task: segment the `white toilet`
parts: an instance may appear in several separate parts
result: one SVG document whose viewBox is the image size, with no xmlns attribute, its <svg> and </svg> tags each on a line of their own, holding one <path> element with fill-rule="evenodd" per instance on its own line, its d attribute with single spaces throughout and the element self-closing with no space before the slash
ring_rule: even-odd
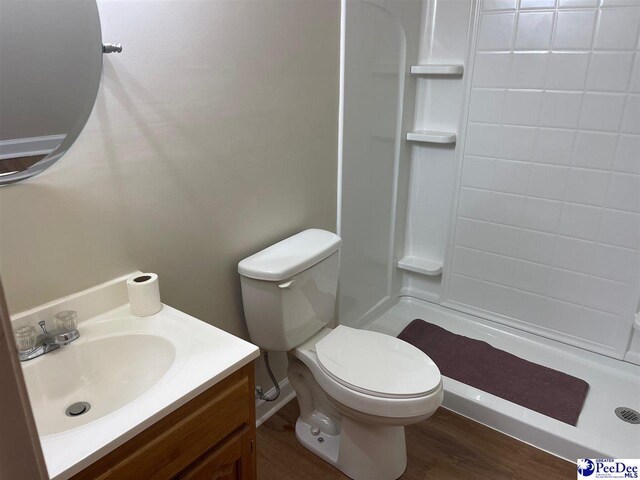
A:
<svg viewBox="0 0 640 480">
<path fill-rule="evenodd" d="M 339 272 L 340 237 L 327 231 L 310 229 L 286 239 L 241 261 L 237 269 L 241 275 L 243 304 L 251 341 L 267 351 L 289 351 L 288 378 L 296 393 L 301 412 L 296 424 L 296 436 L 305 447 L 355 480 L 392 480 L 401 476 L 407 465 L 404 426 L 421 421 L 432 415 L 442 402 L 443 390 L 440 372 L 432 360 L 420 350 L 405 342 L 390 336 L 340 325 L 333 329 L 325 327 L 333 320 Z"/>
</svg>

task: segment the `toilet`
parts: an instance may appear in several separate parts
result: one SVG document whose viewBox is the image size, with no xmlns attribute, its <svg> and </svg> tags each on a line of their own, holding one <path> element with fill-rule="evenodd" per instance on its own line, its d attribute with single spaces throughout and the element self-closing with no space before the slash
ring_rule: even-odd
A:
<svg viewBox="0 0 640 480">
<path fill-rule="evenodd" d="M 241 281 L 244 310 L 251 341 L 265 350 L 289 352 L 288 378 L 296 394 L 301 411 L 295 429 L 297 438 L 302 445 L 352 478 L 358 480 L 392 480 L 402 476 L 407 464 L 404 426 L 428 419 L 442 403 L 443 389 L 440 372 L 434 362 L 424 353 L 410 344 L 391 336 L 341 325 L 332 328 L 339 274 L 341 238 L 333 233 L 318 229 L 308 229 L 273 245 L 241 261 L 238 266 Z"/>
</svg>

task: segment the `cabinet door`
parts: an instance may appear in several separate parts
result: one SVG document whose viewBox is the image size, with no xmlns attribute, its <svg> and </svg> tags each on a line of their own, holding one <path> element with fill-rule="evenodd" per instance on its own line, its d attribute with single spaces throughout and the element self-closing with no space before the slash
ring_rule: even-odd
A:
<svg viewBox="0 0 640 480">
<path fill-rule="evenodd" d="M 252 466 L 253 447 L 251 429 L 246 425 L 221 444 L 210 451 L 177 477 L 180 480 L 250 480 L 256 478 Z"/>
</svg>

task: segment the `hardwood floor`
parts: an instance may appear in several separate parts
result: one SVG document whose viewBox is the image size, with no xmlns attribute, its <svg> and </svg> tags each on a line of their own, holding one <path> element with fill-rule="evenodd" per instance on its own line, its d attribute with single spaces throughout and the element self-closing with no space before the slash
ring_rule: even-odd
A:
<svg viewBox="0 0 640 480">
<path fill-rule="evenodd" d="M 572 464 L 447 410 L 440 408 L 431 418 L 424 422 L 406 428 L 408 455 L 408 467 L 401 479 L 406 480 L 528 479 L 553 480 L 576 479 L 576 466 Z M 262 480 L 311 480 L 318 479 L 327 480 L 348 479 L 342 473 L 301 446 L 295 438 L 294 427 L 299 411 L 295 398 L 257 430 L 257 450 L 258 478 Z"/>
</svg>

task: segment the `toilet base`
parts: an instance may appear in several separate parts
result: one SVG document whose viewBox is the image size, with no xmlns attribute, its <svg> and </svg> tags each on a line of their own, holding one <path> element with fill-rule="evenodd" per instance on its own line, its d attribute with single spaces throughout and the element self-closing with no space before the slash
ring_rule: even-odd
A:
<svg viewBox="0 0 640 480">
<path fill-rule="evenodd" d="M 365 424 L 348 417 L 342 417 L 341 430 L 338 434 L 330 435 L 320 431 L 316 436 L 312 432 L 319 431 L 300 418 L 296 422 L 296 437 L 303 446 L 354 480 L 395 480 L 403 474 L 407 465 L 405 437 L 404 426 L 388 426 Z"/>
<path fill-rule="evenodd" d="M 298 418 L 295 428 L 296 439 L 306 448 L 330 464 L 337 467 L 337 463 L 340 443 L 340 433 L 331 435 L 321 432 L 317 435 L 312 435 L 312 426 L 303 421 L 302 418 Z"/>
</svg>

